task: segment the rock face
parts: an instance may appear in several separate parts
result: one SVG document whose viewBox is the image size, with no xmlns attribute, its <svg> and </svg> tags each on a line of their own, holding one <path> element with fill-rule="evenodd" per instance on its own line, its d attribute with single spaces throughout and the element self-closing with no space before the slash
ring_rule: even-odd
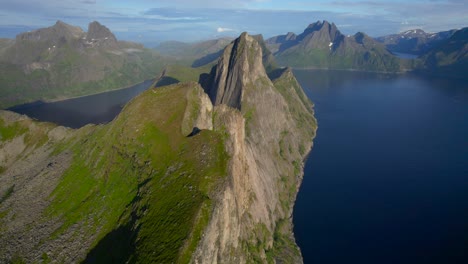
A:
<svg viewBox="0 0 468 264">
<path fill-rule="evenodd" d="M 225 130 L 230 136 L 226 144 L 227 149 L 232 155 L 229 165 L 229 178 L 224 188 L 220 193 L 210 222 L 193 258 L 195 263 L 209 263 L 224 262 L 247 263 L 254 261 L 266 262 L 275 259 L 290 262 L 301 262 L 300 254 L 293 242 L 288 244 L 294 248 L 286 248 L 272 237 L 278 237 L 287 241 L 294 241 L 291 232 L 291 215 L 293 202 L 301 179 L 304 155 L 311 146 L 311 140 L 315 132 L 315 121 L 313 117 L 312 107 L 289 69 L 284 70 L 274 82 L 269 79 L 262 64 L 262 50 L 256 39 L 244 33 L 226 48 L 217 65 L 212 72 L 212 84 L 205 86 L 215 107 L 214 130 Z M 267 256 L 267 251 L 274 254 Z"/>
<path fill-rule="evenodd" d="M 262 56 L 253 56 L 256 54 L 262 54 L 261 49 L 257 41 L 256 41 L 245 32 L 241 37 L 237 39 L 226 48 L 213 73 L 214 76 L 212 85 L 207 90 L 207 91 L 214 105 L 225 104 L 234 108 L 240 109 L 243 94 L 249 80 L 248 76 L 265 75 L 265 70 L 263 69 Z"/>
<path fill-rule="evenodd" d="M 276 58 L 280 64 L 300 68 L 352 69 L 357 70 L 382 71 L 387 71 L 392 72 L 400 70 L 400 64 L 399 59 L 391 54 L 384 45 L 378 42 L 361 32 L 357 33 L 353 36 L 344 36 L 338 29 L 334 23 L 330 23 L 326 21 L 317 21 L 306 28 L 303 33 L 295 37 L 290 34 L 276 37 L 267 40 L 269 48 L 273 51 Z"/>
</svg>

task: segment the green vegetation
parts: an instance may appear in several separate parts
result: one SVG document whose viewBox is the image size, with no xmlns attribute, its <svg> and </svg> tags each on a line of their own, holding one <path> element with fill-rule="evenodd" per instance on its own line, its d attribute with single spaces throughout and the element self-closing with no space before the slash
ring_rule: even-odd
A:
<svg viewBox="0 0 468 264">
<path fill-rule="evenodd" d="M 262 252 L 267 248 L 267 242 L 270 237 L 271 239 L 271 233 L 265 224 L 261 223 L 257 223 L 254 228 L 251 234 L 249 240 L 245 241 L 243 246 L 244 250 L 248 253 L 249 263 L 263 263 L 263 261 L 260 257 Z"/>
<path fill-rule="evenodd" d="M 194 43 L 186 43 L 173 41 L 161 43 L 158 47 L 154 48 L 162 54 L 171 58 L 175 58 L 176 63 L 181 65 L 188 66 L 197 67 L 209 64 L 213 64 L 218 58 L 225 47 L 231 42 L 231 38 L 222 38 Z"/>
<path fill-rule="evenodd" d="M 14 138 L 27 132 L 27 128 L 21 125 L 20 122 L 13 122 L 15 123 L 8 125 L 10 126 L 6 126 L 4 121 L 0 118 L 0 140 L 2 141 L 6 141 Z"/>
<path fill-rule="evenodd" d="M 4 120 L 0 118 L 0 141 L 7 141 L 20 136 L 24 134 L 24 142 L 27 147 L 39 147 L 47 143 L 49 139 L 47 134 L 49 130 L 56 126 L 50 123 L 36 123 L 31 130 L 31 125 L 33 121 L 29 119 L 25 119 L 13 122 L 7 126 Z M 2 171 L 0 168 L 0 174 Z"/>
<path fill-rule="evenodd" d="M 334 53 L 324 49 L 315 49 L 303 50 L 299 49 L 289 50 L 277 56 L 278 61 L 280 64 L 298 68 L 338 69 L 348 69 L 372 71 L 383 71 L 396 72 L 400 70 L 400 59 L 383 50 L 375 48 L 371 48 L 364 50 L 348 48 L 347 50 L 340 53 Z"/>
<path fill-rule="evenodd" d="M 178 82 L 188 82 L 192 81 L 194 82 L 198 82 L 201 74 L 210 72 L 212 65 L 212 64 L 205 65 L 197 68 L 193 67 L 186 66 L 179 64 L 174 64 L 166 67 L 165 72 L 165 77 L 169 77 L 177 81 Z M 163 85 L 158 85 L 161 86 Z"/>
<path fill-rule="evenodd" d="M 273 248 L 266 252 L 268 263 L 295 263 L 300 253 L 299 249 L 296 245 L 293 237 L 289 230 L 290 230 L 290 220 L 286 219 L 281 219 L 277 221 L 273 236 Z"/>
<path fill-rule="evenodd" d="M 295 135 L 298 136 L 302 136 L 312 138 L 315 136 L 315 132 L 317 125 L 315 118 L 309 113 L 313 114 L 313 105 L 307 97 L 289 69 L 286 69 L 281 73 L 279 77 L 273 80 L 274 85 L 277 90 L 281 94 L 288 104 L 290 112 L 291 112 L 293 117 L 300 128 L 305 128 L 300 131 L 307 133 L 303 135 Z M 303 104 L 294 103 L 299 101 Z"/>
<path fill-rule="evenodd" d="M 0 204 L 1 204 L 12 195 L 14 191 L 15 185 L 12 185 L 12 186 L 8 188 L 6 192 L 0 197 Z"/>
<path fill-rule="evenodd" d="M 147 91 L 129 103 L 117 119 L 108 125 L 95 127 L 85 139 L 74 138 L 69 141 L 74 154 L 74 161 L 51 196 L 53 200 L 47 211 L 48 217 L 59 217 L 63 219 L 63 226 L 54 233 L 58 235 L 74 225 L 79 223 L 85 232 L 91 234 L 98 232 L 98 239 L 89 256 L 99 256 L 99 263 L 111 262 L 116 259 L 107 259 L 105 254 L 98 254 L 102 243 L 112 243 L 108 238 L 118 230 L 130 226 L 128 237 L 132 237 L 120 260 L 130 260 L 145 263 L 168 263 L 175 262 L 186 263 L 195 249 L 210 216 L 212 204 L 211 199 L 212 192 L 227 173 L 227 163 L 228 157 L 224 149 L 223 139 L 217 132 L 204 131 L 192 137 L 187 137 L 179 131 L 187 104 L 186 94 L 192 92 L 193 84 L 179 84 Z"/>
</svg>

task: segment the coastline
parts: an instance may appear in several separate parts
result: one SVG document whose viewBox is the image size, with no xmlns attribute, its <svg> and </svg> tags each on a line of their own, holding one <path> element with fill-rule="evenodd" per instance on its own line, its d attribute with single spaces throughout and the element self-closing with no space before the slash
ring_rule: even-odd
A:
<svg viewBox="0 0 468 264">
<path fill-rule="evenodd" d="M 132 88 L 138 85 L 148 82 L 148 88 L 149 88 L 154 85 L 154 83 L 158 79 L 154 78 L 152 79 L 148 79 L 141 82 L 135 83 L 128 86 L 124 87 L 117 88 L 105 91 L 98 92 L 84 95 L 67 97 L 63 97 L 51 99 L 41 99 L 33 101 L 15 105 L 4 108 L 1 108 L 2 110 L 13 111 L 16 109 L 20 109 L 25 108 L 32 106 L 50 103 L 64 102 L 70 100 L 71 100 L 88 97 L 89 96 L 95 96 L 100 94 L 104 94 L 110 92 L 114 92 Z"/>
<path fill-rule="evenodd" d="M 302 168 L 300 177 L 297 179 L 296 186 L 296 192 L 294 196 L 291 200 L 292 204 L 291 211 L 290 210 L 289 214 L 290 228 L 291 226 L 290 232 L 291 238 L 299 251 L 301 258 L 303 262 L 303 256 L 301 247 L 298 245 L 294 231 L 294 210 L 298 195 L 300 191 L 305 173 L 305 165 L 314 147 L 314 139 L 316 138 L 318 127 L 318 121 L 315 116 L 315 109 L 314 112 L 314 118 L 316 122 L 316 125 L 314 130 L 314 134 L 309 151 L 304 155 L 302 162 Z"/>
<path fill-rule="evenodd" d="M 415 73 L 415 71 L 413 70 L 407 70 L 391 72 L 392 71 L 376 71 L 357 69 L 338 69 L 328 68 L 310 67 L 290 67 L 294 70 L 318 70 L 335 71 L 354 72 L 372 73 L 389 74 L 402 74 Z"/>
<path fill-rule="evenodd" d="M 153 78 L 151 79 L 147 79 L 143 81 L 137 83 L 131 84 L 125 87 L 121 87 L 104 91 L 83 95 L 68 97 L 59 98 L 51 99 L 39 100 L 37 101 L 41 101 L 45 103 L 49 103 L 65 101 L 73 99 L 81 98 L 89 96 L 92 96 L 100 94 L 104 94 L 104 93 L 116 91 L 128 89 L 140 84 L 150 81 L 151 81 L 153 85 L 156 79 L 157 78 Z M 28 104 L 30 103 L 25 103 Z"/>
</svg>

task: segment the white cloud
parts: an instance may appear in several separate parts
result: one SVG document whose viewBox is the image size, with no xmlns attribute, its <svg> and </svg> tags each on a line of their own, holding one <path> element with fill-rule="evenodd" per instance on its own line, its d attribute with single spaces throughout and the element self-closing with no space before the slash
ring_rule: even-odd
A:
<svg viewBox="0 0 468 264">
<path fill-rule="evenodd" d="M 229 32 L 231 32 L 236 31 L 236 30 L 228 28 L 218 27 L 217 30 L 218 33 Z"/>
</svg>

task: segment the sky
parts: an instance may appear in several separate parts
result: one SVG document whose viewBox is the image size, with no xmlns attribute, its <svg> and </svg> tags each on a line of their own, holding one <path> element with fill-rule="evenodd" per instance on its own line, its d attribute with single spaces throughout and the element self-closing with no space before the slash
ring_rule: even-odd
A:
<svg viewBox="0 0 468 264">
<path fill-rule="evenodd" d="M 318 1 L 302 0 L 233 0 L 229 1 L 215 0 L 134 0 L 130 1 L 118 0 L 0 0 L 0 37 L 12 38 L 18 33 L 52 25 L 58 20 L 82 27 L 86 32 L 88 23 L 96 20 L 111 29 L 119 39 L 140 42 L 150 46 L 163 41 L 172 40 L 191 42 L 227 36 L 234 37 L 245 31 L 251 34 L 263 34 L 265 38 L 290 32 L 300 33 L 311 23 L 324 20 L 335 23 L 340 31 L 345 34 L 354 34 L 359 31 L 375 37 L 396 33 L 411 29 L 419 28 L 429 32 L 436 32 L 468 26 L 468 0 L 369 0 L 365 1 L 355 0 Z"/>
</svg>

